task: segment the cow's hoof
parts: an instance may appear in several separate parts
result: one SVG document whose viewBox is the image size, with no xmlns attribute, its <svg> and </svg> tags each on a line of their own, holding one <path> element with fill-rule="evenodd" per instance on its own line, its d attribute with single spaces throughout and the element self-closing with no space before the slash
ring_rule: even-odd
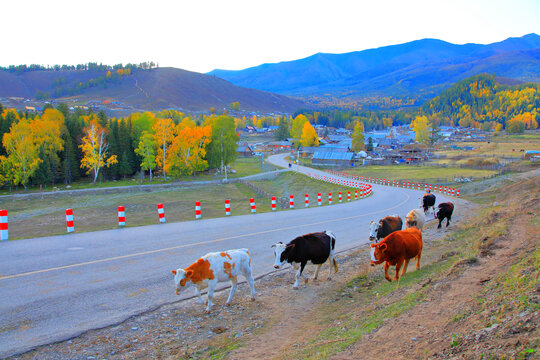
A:
<svg viewBox="0 0 540 360">
<path fill-rule="evenodd" d="M 305 284 L 307 284 L 309 280 L 310 279 L 304 279 Z"/>
<path fill-rule="evenodd" d="M 210 314 L 211 311 L 207 309 L 208 310 L 205 310 L 206 315 L 207 314 Z"/>
<path fill-rule="evenodd" d="M 387 277 L 385 277 L 386 280 L 390 282 L 392 282 L 391 278 Z"/>
<path fill-rule="evenodd" d="M 256 300 L 255 297 L 251 297 L 251 301 L 255 301 Z"/>
<path fill-rule="evenodd" d="M 225 304 L 226 306 L 230 306 L 232 304 L 230 302 L 226 302 Z"/>
<path fill-rule="evenodd" d="M 300 288 L 297 286 L 293 286 L 294 291 L 295 290 L 298 290 Z"/>
</svg>

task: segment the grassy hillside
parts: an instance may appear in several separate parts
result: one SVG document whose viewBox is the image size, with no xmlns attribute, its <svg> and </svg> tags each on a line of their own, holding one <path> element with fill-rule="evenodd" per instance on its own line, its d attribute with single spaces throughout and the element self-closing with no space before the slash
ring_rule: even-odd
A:
<svg viewBox="0 0 540 360">
<path fill-rule="evenodd" d="M 239 87 L 216 77 L 174 68 L 157 68 L 153 69 L 133 71 L 130 75 L 107 77 L 106 72 L 89 70 L 81 71 L 76 70 L 56 71 L 48 70 L 30 71 L 19 73 L 0 70 L 0 97 L 42 98 L 46 99 L 67 97 L 76 98 L 81 102 L 92 100 L 102 101 L 104 100 L 120 102 L 136 109 L 155 110 L 173 108 L 196 111 L 207 110 L 211 107 L 218 109 L 228 108 L 230 103 L 238 101 L 243 110 L 292 112 L 302 105 L 300 101 L 284 96 L 263 91 Z"/>
</svg>

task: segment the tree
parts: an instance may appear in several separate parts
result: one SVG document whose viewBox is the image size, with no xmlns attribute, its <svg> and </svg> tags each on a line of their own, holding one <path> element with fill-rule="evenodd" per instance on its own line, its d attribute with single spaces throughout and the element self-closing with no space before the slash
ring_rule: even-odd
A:
<svg viewBox="0 0 540 360">
<path fill-rule="evenodd" d="M 153 135 L 146 132 L 144 132 L 140 139 L 138 146 L 134 151 L 143 159 L 140 165 L 143 171 L 149 170 L 150 182 L 152 179 L 152 170 L 156 168 L 156 143 L 154 139 Z"/>
<path fill-rule="evenodd" d="M 93 183 L 95 183 L 98 177 L 100 169 L 104 166 L 108 167 L 112 164 L 118 163 L 116 154 L 108 157 L 108 145 L 106 137 L 106 130 L 99 125 L 97 117 L 92 114 L 89 124 L 84 130 L 85 135 L 82 139 L 82 144 L 79 146 L 82 150 L 84 155 L 81 161 L 81 168 L 87 169 L 87 174 L 93 171 Z"/>
<path fill-rule="evenodd" d="M 194 127 L 184 126 L 180 123 L 175 130 L 176 135 L 170 147 L 167 164 L 167 171 L 175 176 L 182 175 L 189 175 L 193 174 L 197 171 L 203 171 L 208 167 L 208 163 L 204 158 L 206 154 L 206 146 L 210 141 L 212 130 L 211 126 Z"/>
<path fill-rule="evenodd" d="M 293 142 L 297 148 L 300 144 L 301 138 L 304 126 L 304 124 L 309 121 L 308 120 L 304 115 L 300 114 L 294 118 L 292 122 L 291 135 L 293 138 Z"/>
<path fill-rule="evenodd" d="M 511 133 L 523 133 L 525 129 L 525 124 L 517 118 L 514 117 L 507 122 L 506 128 L 506 132 Z"/>
<path fill-rule="evenodd" d="M 314 128 L 310 123 L 309 121 L 304 124 L 304 125 L 301 137 L 301 145 L 304 147 L 308 147 L 313 146 L 318 147 L 319 145 L 319 141 L 318 136 Z"/>
<path fill-rule="evenodd" d="M 278 128 L 275 133 L 275 138 L 282 141 L 285 140 L 290 137 L 289 124 L 287 118 L 284 116 L 279 120 L 279 124 Z"/>
<path fill-rule="evenodd" d="M 207 157 L 209 166 L 212 168 L 220 167 L 222 172 L 224 171 L 224 166 L 233 162 L 236 158 L 237 140 L 238 142 L 239 137 L 235 130 L 234 120 L 231 116 L 221 116 L 213 117 L 208 119 L 205 125 L 211 125 L 211 140 L 208 146 Z"/>
<path fill-rule="evenodd" d="M 158 152 L 156 160 L 157 166 L 160 166 L 162 169 L 164 179 L 166 179 L 166 171 L 167 151 L 170 144 L 174 138 L 174 124 L 171 118 L 165 119 L 157 119 L 154 123 L 152 129 L 154 132 L 154 139 L 158 147 Z"/>
<path fill-rule="evenodd" d="M 355 125 L 354 130 L 352 136 L 352 151 L 357 152 L 365 149 L 364 138 L 364 127 L 363 122 L 359 121 L 357 121 Z"/>
<path fill-rule="evenodd" d="M 373 151 L 373 141 L 371 137 L 368 137 L 368 143 L 366 147 L 366 150 L 369 151 Z"/>
<path fill-rule="evenodd" d="M 416 134 L 415 140 L 420 143 L 425 144 L 429 144 L 430 140 L 429 135 L 429 130 L 431 126 L 426 116 L 416 116 L 415 121 L 414 119 L 410 126 Z"/>
<path fill-rule="evenodd" d="M 26 190 L 28 181 L 37 169 L 42 161 L 39 157 L 41 141 L 36 134 L 29 119 L 22 119 L 12 125 L 9 133 L 4 134 L 2 143 L 7 153 L 7 157 L 0 155 L 0 159 L 3 169 L 10 168 L 9 179 L 15 185 L 22 184 Z"/>
</svg>

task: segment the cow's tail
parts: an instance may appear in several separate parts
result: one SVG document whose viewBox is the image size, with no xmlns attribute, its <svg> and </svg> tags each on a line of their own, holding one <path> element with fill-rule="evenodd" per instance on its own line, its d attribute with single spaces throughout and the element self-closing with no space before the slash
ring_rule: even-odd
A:
<svg viewBox="0 0 540 360">
<path fill-rule="evenodd" d="M 338 264 L 334 256 L 334 252 L 335 246 L 336 237 L 334 233 L 330 231 L 326 231 L 326 233 L 330 238 L 331 239 L 330 244 L 330 251 L 332 264 L 336 274 L 338 271 Z"/>
</svg>

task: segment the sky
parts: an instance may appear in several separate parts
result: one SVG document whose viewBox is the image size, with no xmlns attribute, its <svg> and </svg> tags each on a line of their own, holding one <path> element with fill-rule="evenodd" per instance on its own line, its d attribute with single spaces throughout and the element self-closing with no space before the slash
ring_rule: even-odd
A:
<svg viewBox="0 0 540 360">
<path fill-rule="evenodd" d="M 76 64 L 94 62 L 113 65 L 120 63 L 152 61 L 163 67 L 168 66 L 204 73 L 217 68 L 222 69 L 237 70 L 262 64 L 300 59 L 318 53 L 342 53 L 398 44 L 424 38 L 436 38 L 456 44 L 473 43 L 486 44 L 531 33 L 540 34 L 540 0 L 358 0 L 354 1 L 332 0 L 230 0 L 155 0 L 151 1 L 97 0 L 88 1 L 72 0 L 8 0 L 2 3 L 2 16 L 0 20 L 0 66 L 27 64 Z"/>
</svg>

